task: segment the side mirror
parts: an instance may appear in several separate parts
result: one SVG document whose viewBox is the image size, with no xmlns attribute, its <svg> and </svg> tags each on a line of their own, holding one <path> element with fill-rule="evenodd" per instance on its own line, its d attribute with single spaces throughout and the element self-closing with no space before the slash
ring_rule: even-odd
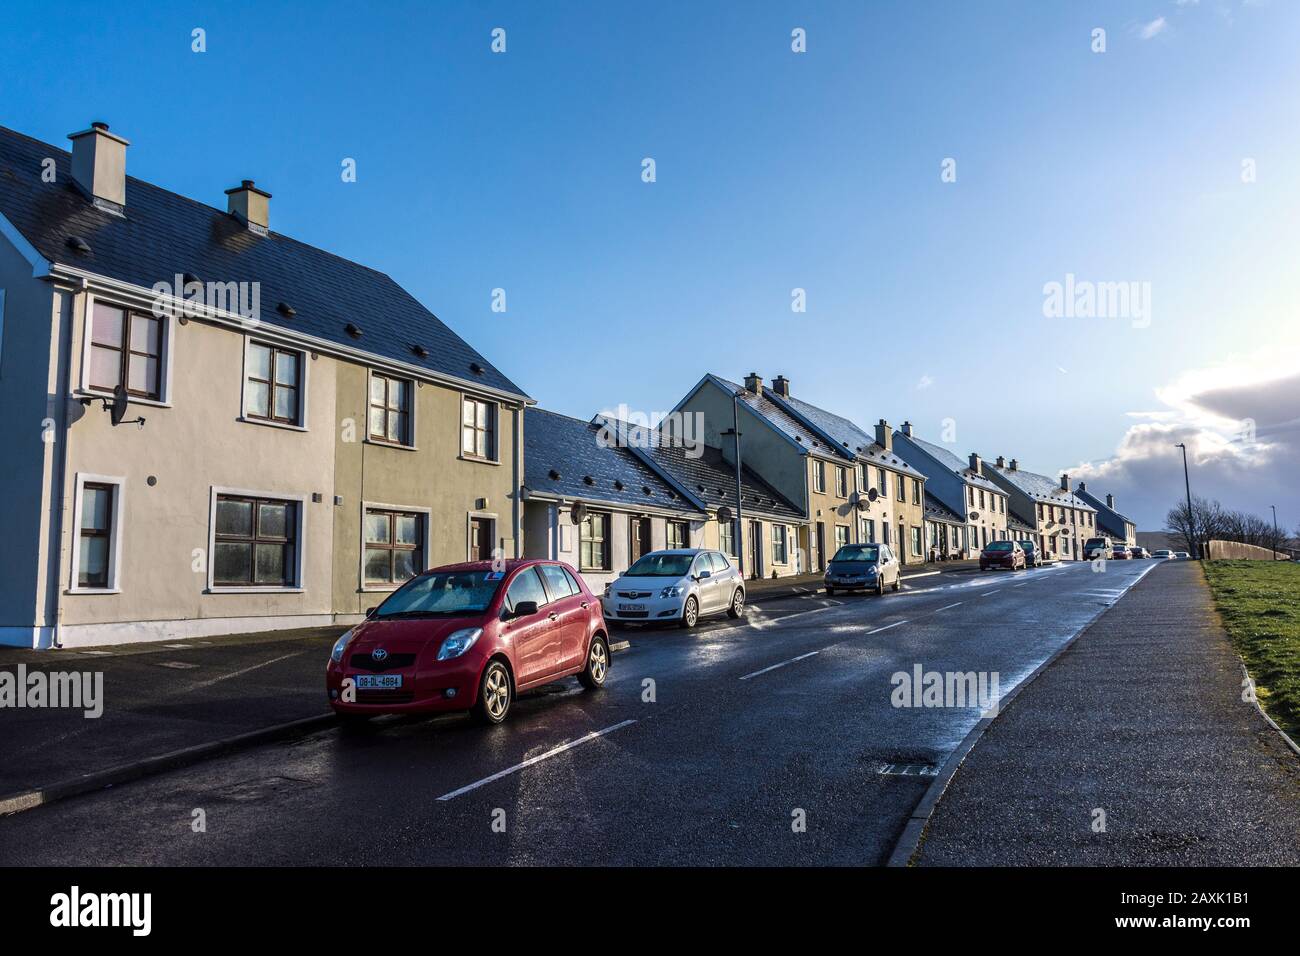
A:
<svg viewBox="0 0 1300 956">
<path fill-rule="evenodd" d="M 519 618 L 534 615 L 538 613 L 538 604 L 534 601 L 522 601 L 515 605 L 514 617 Z"/>
<path fill-rule="evenodd" d="M 372 606 L 366 610 L 365 614 L 366 618 L 372 617 L 377 610 L 377 606 Z"/>
<path fill-rule="evenodd" d="M 708 578 L 710 578 L 712 574 L 710 570 L 701 570 L 696 577 L 697 580 L 702 580 Z"/>
</svg>

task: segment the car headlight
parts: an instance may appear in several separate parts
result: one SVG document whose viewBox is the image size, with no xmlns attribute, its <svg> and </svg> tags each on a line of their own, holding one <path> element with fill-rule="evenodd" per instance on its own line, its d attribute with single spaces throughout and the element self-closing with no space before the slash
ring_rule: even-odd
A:
<svg viewBox="0 0 1300 956">
<path fill-rule="evenodd" d="M 337 640 L 332 649 L 331 654 L 331 660 L 336 663 L 341 662 L 344 653 L 348 644 L 354 635 L 354 629 L 349 629 Z"/>
<path fill-rule="evenodd" d="M 610 597 L 612 585 L 608 582 L 604 587 L 603 593 L 603 597 L 607 598 Z"/>
<path fill-rule="evenodd" d="M 449 660 L 460 656 L 470 649 L 482 634 L 482 629 L 477 627 L 458 630 L 449 635 L 443 642 L 437 654 L 437 660 Z"/>
<path fill-rule="evenodd" d="M 874 566 L 868 566 L 863 573 L 867 576 L 872 576 L 878 573 L 878 568 Z"/>
<path fill-rule="evenodd" d="M 680 585 L 664 587 L 660 593 L 660 598 L 673 598 L 681 596 L 684 592 L 684 588 Z"/>
</svg>

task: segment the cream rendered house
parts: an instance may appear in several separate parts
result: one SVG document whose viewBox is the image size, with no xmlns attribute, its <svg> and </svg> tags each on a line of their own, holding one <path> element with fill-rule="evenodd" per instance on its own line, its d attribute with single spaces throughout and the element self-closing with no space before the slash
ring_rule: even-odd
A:
<svg viewBox="0 0 1300 956">
<path fill-rule="evenodd" d="M 128 141 L 98 124 L 72 136 L 72 153 L 0 128 L 0 393 L 5 495 L 0 527 L 9 554 L 0 583 L 0 643 L 40 647 L 161 639 L 353 622 L 410 574 L 438 563 L 520 553 L 523 409 L 530 401 L 521 390 L 387 276 L 272 231 L 269 194 L 247 181 L 226 191 L 225 208 L 214 208 L 125 175 Z"/>
</svg>

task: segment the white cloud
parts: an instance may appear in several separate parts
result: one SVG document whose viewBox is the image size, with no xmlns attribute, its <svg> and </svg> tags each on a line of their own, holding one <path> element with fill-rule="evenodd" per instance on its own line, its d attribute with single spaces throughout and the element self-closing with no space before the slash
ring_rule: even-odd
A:
<svg viewBox="0 0 1300 956">
<path fill-rule="evenodd" d="M 1175 444 L 1186 443 L 1192 493 L 1219 499 L 1225 506 L 1268 516 L 1271 503 L 1277 505 L 1279 522 L 1292 531 L 1300 524 L 1300 355 L 1254 357 L 1249 361 L 1189 371 L 1154 392 L 1165 408 L 1127 413 L 1138 422 L 1129 426 L 1111 459 L 1079 465 L 1070 474 L 1089 483 L 1089 490 L 1099 495 L 1115 493 L 1119 508 L 1145 530 L 1160 530 L 1165 512 L 1183 496 L 1182 454 Z"/>
<path fill-rule="evenodd" d="M 1138 32 L 1139 37 L 1144 40 L 1148 40 L 1163 32 L 1168 26 L 1165 16 L 1161 16 L 1139 27 Z"/>
<path fill-rule="evenodd" d="M 923 374 L 915 386 L 917 390 L 929 388 L 934 382 L 933 378 L 927 374 Z"/>
</svg>

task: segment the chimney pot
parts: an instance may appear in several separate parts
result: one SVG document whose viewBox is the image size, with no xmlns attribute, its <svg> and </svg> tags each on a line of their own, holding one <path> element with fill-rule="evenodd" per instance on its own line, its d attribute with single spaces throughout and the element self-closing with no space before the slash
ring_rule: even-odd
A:
<svg viewBox="0 0 1300 956">
<path fill-rule="evenodd" d="M 1070 487 L 1069 482 L 1069 477 L 1068 473 L 1062 473 L 1060 481 L 1060 489 L 1068 492 Z"/>
<path fill-rule="evenodd" d="M 1109 509 L 1113 510 L 1115 505 L 1114 495 L 1109 492 L 1106 496 L 1106 504 Z"/>
<path fill-rule="evenodd" d="M 892 431 L 886 420 L 881 418 L 875 427 L 876 443 L 880 445 L 886 453 L 892 453 Z"/>
<path fill-rule="evenodd" d="M 1008 467 L 1010 471 L 1018 471 L 1018 461 L 1014 458 L 1009 461 Z"/>
<path fill-rule="evenodd" d="M 982 476 L 982 464 L 981 457 L 976 453 L 971 453 L 969 457 L 969 470 L 976 475 Z"/>
<path fill-rule="evenodd" d="M 763 389 L 763 384 L 762 377 L 755 372 L 751 372 L 745 378 L 745 388 L 756 395 L 761 396 Z"/>
<path fill-rule="evenodd" d="M 998 456 L 996 460 L 996 466 L 1000 469 L 1005 468 L 1005 460 L 1004 456 Z"/>
<path fill-rule="evenodd" d="M 790 384 L 789 379 L 782 375 L 778 375 L 773 381 L 772 388 L 779 395 L 786 398 L 790 397 Z"/>
<path fill-rule="evenodd" d="M 127 140 L 110 132 L 107 123 L 95 120 L 88 129 L 68 136 L 72 143 L 72 176 L 74 181 L 98 207 L 107 211 L 121 214 L 126 204 L 125 189 L 125 171 Z"/>
<path fill-rule="evenodd" d="M 903 435 L 909 439 L 913 437 L 913 425 L 908 421 L 904 421 L 901 426 L 901 431 Z"/>
<path fill-rule="evenodd" d="M 256 187 L 252 179 L 243 179 L 240 186 L 225 191 L 228 198 L 228 212 L 241 220 L 253 231 L 264 234 L 269 230 L 269 201 L 271 194 Z"/>
</svg>

